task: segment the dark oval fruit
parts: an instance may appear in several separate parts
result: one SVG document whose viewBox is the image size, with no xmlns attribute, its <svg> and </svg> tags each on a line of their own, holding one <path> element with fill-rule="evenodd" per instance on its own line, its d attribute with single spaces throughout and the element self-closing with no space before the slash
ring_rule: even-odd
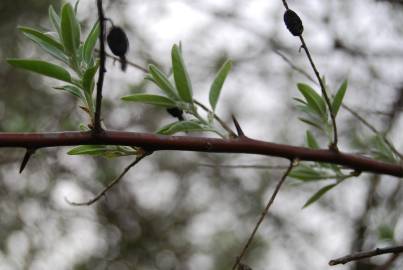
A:
<svg viewBox="0 0 403 270">
<path fill-rule="evenodd" d="M 128 39 L 125 33 L 122 28 L 118 27 L 112 27 L 107 36 L 107 41 L 108 45 L 114 55 L 119 56 L 124 56 L 127 52 L 129 44 Z"/>
<path fill-rule="evenodd" d="M 120 58 L 121 66 L 122 70 L 125 70 L 127 64 L 125 56 L 128 50 L 129 44 L 128 38 L 122 28 L 114 26 L 113 26 L 109 32 L 107 36 L 107 42 L 109 47 L 113 54 L 119 57 Z"/>
<path fill-rule="evenodd" d="M 287 9 L 284 14 L 284 21 L 286 25 L 286 26 L 293 36 L 300 36 L 303 32 L 304 29 L 303 26 L 302 22 L 299 16 L 293 10 L 289 9 Z"/>
</svg>

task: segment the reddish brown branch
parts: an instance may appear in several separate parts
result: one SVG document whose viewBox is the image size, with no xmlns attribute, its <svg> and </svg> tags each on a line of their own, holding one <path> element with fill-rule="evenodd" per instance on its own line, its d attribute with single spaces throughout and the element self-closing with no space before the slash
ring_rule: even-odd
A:
<svg viewBox="0 0 403 270">
<path fill-rule="evenodd" d="M 357 155 L 321 149 L 313 149 L 261 141 L 252 139 L 245 137 L 240 137 L 232 139 L 221 139 L 200 137 L 180 136 L 163 136 L 144 133 L 112 131 L 105 131 L 97 135 L 91 132 L 65 132 L 43 133 L 0 133 L 0 147 L 12 147 L 35 148 L 63 146 L 86 145 L 119 145 L 136 146 L 141 147 L 147 151 L 171 150 L 209 152 L 214 153 L 234 153 L 255 154 L 269 156 L 280 157 L 288 159 L 299 159 L 302 161 L 313 161 L 330 163 L 342 165 L 357 171 L 385 174 L 399 177 L 403 177 L 403 169 L 400 165 L 387 163 Z"/>
<path fill-rule="evenodd" d="M 394 246 L 396 247 L 379 248 L 369 251 L 360 252 L 352 254 L 339 258 L 330 261 L 328 264 L 332 266 L 340 264 L 345 264 L 349 262 L 363 259 L 385 254 L 393 253 L 394 254 L 402 253 L 403 251 L 403 246 Z"/>
</svg>

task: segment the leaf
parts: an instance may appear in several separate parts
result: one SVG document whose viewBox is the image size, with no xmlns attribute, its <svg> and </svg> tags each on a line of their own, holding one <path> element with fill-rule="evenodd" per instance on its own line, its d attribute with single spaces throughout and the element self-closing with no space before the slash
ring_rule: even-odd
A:
<svg viewBox="0 0 403 270">
<path fill-rule="evenodd" d="M 92 65 L 93 61 L 93 51 L 100 34 L 100 26 L 98 22 L 96 22 L 87 37 L 84 43 L 83 48 L 83 58 L 87 65 Z"/>
<path fill-rule="evenodd" d="M 294 98 L 296 97 L 292 98 L 297 102 L 301 104 L 306 106 L 307 104 L 307 102 L 299 98 Z"/>
<path fill-rule="evenodd" d="M 308 85 L 300 83 L 298 84 L 297 85 L 298 89 L 305 98 L 307 102 L 309 107 L 313 109 L 318 115 L 325 119 L 327 118 L 326 109 L 326 105 L 321 96 L 313 89 Z"/>
<path fill-rule="evenodd" d="M 68 82 L 71 82 L 71 77 L 68 71 L 62 67 L 43 61 L 39 60 L 25 59 L 7 59 L 7 62 L 13 66 L 19 68 L 24 69 L 41 74 L 45 76 L 51 77 L 60 80 Z"/>
<path fill-rule="evenodd" d="M 388 162 L 394 163 L 398 162 L 393 152 L 387 144 L 382 136 L 378 135 L 376 135 L 372 140 L 371 145 L 375 150 L 373 151 L 376 159 L 377 159 Z"/>
<path fill-rule="evenodd" d="M 149 73 L 151 76 L 153 82 L 168 96 L 173 99 L 178 99 L 174 85 L 170 82 L 167 76 L 159 69 L 155 65 L 151 64 L 149 66 Z M 146 76 L 147 79 L 151 79 L 150 78 Z"/>
<path fill-rule="evenodd" d="M 24 34 L 24 35 L 37 44 L 44 50 L 59 60 L 60 60 L 65 63 L 68 63 L 68 59 L 64 53 L 64 49 L 63 45 L 52 37 L 35 29 L 21 26 L 17 28 Z"/>
<path fill-rule="evenodd" d="M 72 6 L 68 3 L 63 5 L 61 13 L 61 35 L 63 43 L 65 49 L 71 56 L 75 56 L 78 48 L 80 44 L 80 27 L 78 22 L 76 19 L 74 11 Z"/>
<path fill-rule="evenodd" d="M 321 125 L 310 120 L 305 118 L 299 117 L 298 119 L 303 122 L 314 127 L 320 129 L 318 130 L 322 130 L 324 129 L 320 126 Z"/>
<path fill-rule="evenodd" d="M 124 148 L 119 146 L 97 145 L 83 145 L 75 147 L 69 151 L 68 152 L 69 155 L 81 155 L 102 156 L 108 158 L 112 158 L 122 156 L 132 155 L 135 154 L 135 151 L 128 151 Z"/>
<path fill-rule="evenodd" d="M 193 102 L 192 95 L 192 89 L 191 82 L 182 57 L 181 51 L 178 46 L 178 45 L 175 44 L 172 49 L 171 55 L 172 57 L 172 61 L 173 73 L 176 86 L 178 93 L 182 100 L 186 102 L 191 103 Z"/>
<path fill-rule="evenodd" d="M 211 131 L 211 129 L 203 127 L 199 122 L 188 120 L 190 121 L 180 121 L 169 124 L 163 127 L 156 132 L 157 134 L 168 135 L 172 135 L 179 132 L 192 132 L 207 131 Z"/>
<path fill-rule="evenodd" d="M 393 228 L 388 225 L 384 224 L 382 225 L 380 225 L 378 229 L 378 238 L 385 241 L 393 241 L 395 237 L 394 236 L 394 232 Z"/>
<path fill-rule="evenodd" d="M 290 172 L 289 177 L 304 181 L 314 181 L 327 179 L 326 176 L 324 176 L 319 172 L 312 168 L 312 167 L 304 165 L 298 165 L 300 166 L 296 167 Z"/>
<path fill-rule="evenodd" d="M 121 99 L 125 101 L 137 102 L 142 103 L 149 104 L 162 107 L 171 108 L 177 106 L 175 102 L 172 99 L 162 96 L 150 94 L 132 94 L 134 95 L 130 95 L 122 97 Z"/>
<path fill-rule="evenodd" d="M 326 186 L 322 188 L 318 191 L 312 196 L 310 197 L 304 205 L 303 208 L 305 208 L 307 207 L 318 200 L 329 191 L 335 187 L 336 185 L 337 187 L 337 183 L 335 184 L 331 184 Z"/>
<path fill-rule="evenodd" d="M 225 61 L 225 62 L 217 73 L 215 78 L 211 86 L 209 94 L 209 102 L 214 112 L 224 83 L 227 76 L 232 67 L 232 61 L 230 60 Z"/>
<path fill-rule="evenodd" d="M 94 77 L 99 67 L 99 64 L 96 64 L 95 66 L 88 68 L 85 72 L 83 76 L 82 83 L 84 90 L 85 91 L 91 95 L 92 95 L 93 89 L 95 84 L 94 79 Z"/>
<path fill-rule="evenodd" d="M 75 14 L 77 14 L 78 8 L 78 7 L 80 0 L 78 0 L 75 2 L 74 9 Z"/>
<path fill-rule="evenodd" d="M 348 86 L 348 82 L 349 81 L 345 80 L 338 90 L 333 100 L 332 105 L 332 111 L 334 116 L 336 116 L 342 103 L 344 97 Z"/>
<path fill-rule="evenodd" d="M 310 131 L 306 131 L 306 141 L 308 146 L 313 149 L 318 149 L 320 148 L 316 140 L 313 135 Z"/>
<path fill-rule="evenodd" d="M 54 89 L 58 90 L 62 90 L 67 92 L 83 100 L 84 98 L 81 92 L 81 89 L 73 85 L 63 85 L 65 86 L 58 87 L 54 87 Z"/>
<path fill-rule="evenodd" d="M 59 33 L 59 37 L 60 35 L 60 18 L 59 16 L 54 9 L 52 5 L 50 5 L 49 8 L 48 12 L 49 14 L 49 19 L 51 23 L 51 24 L 55 31 Z"/>
</svg>

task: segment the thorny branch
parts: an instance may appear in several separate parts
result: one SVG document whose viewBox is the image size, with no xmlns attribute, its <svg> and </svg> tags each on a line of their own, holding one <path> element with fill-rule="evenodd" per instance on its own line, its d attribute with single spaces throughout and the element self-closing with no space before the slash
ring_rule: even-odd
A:
<svg viewBox="0 0 403 270">
<path fill-rule="evenodd" d="M 282 176 L 280 180 L 276 186 L 274 191 L 270 199 L 262 213 L 246 243 L 243 248 L 236 260 L 231 270 L 235 270 L 242 260 L 254 238 L 255 235 L 259 227 L 268 213 L 270 208 L 274 201 L 280 189 L 286 178 L 292 169 L 296 164 L 298 160 L 290 160 L 290 163 L 287 169 Z"/>
<path fill-rule="evenodd" d="M 91 132 L 60 132 L 38 133 L 0 133 L 0 148 L 5 147 L 39 148 L 61 146 L 90 145 L 114 145 L 135 146 L 140 147 L 149 151 L 174 150 L 183 151 L 194 151 L 216 153 L 234 153 L 253 154 L 278 157 L 289 159 L 293 159 L 297 158 L 303 161 L 313 161 L 329 163 L 341 165 L 359 172 L 368 172 L 403 177 L 403 167 L 397 164 L 387 163 L 379 161 L 358 155 L 324 149 L 315 149 L 274 143 L 251 139 L 245 136 L 232 139 L 224 139 L 189 136 L 165 136 L 146 133 L 115 131 L 106 130 L 96 136 Z"/>
</svg>

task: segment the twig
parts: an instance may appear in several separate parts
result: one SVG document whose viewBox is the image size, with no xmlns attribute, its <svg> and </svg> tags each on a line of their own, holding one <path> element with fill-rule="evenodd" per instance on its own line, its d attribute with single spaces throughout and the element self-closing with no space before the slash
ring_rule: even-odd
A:
<svg viewBox="0 0 403 270">
<path fill-rule="evenodd" d="M 138 64 L 131 61 L 126 60 L 127 65 L 131 66 L 145 73 L 149 73 L 148 72 L 147 68 L 144 67 Z M 106 52 L 105 51 L 105 56 L 114 60 L 115 61 L 119 61 L 120 63 L 121 59 L 120 58 L 112 55 Z M 99 52 L 99 50 L 95 50 L 98 52 Z"/>
<path fill-rule="evenodd" d="M 309 50 L 302 35 L 302 33 L 299 37 L 302 45 L 302 47 L 306 53 L 312 68 L 313 69 L 318 81 L 321 88 L 321 91 L 324 98 L 329 111 L 333 127 L 333 141 L 330 147 L 333 150 L 338 151 L 337 145 L 338 143 L 338 138 L 336 120 L 335 116 L 333 112 L 332 107 L 330 100 L 326 91 L 326 86 L 325 86 L 323 81 L 320 76 L 320 74 L 313 60 Z"/>
<path fill-rule="evenodd" d="M 287 9 L 288 11 L 289 8 L 286 0 L 282 0 L 283 4 L 286 10 Z"/>
<path fill-rule="evenodd" d="M 339 258 L 329 261 L 329 265 L 332 266 L 340 264 L 345 264 L 352 261 L 355 261 L 380 255 L 385 254 L 391 253 L 395 254 L 403 252 L 403 246 L 395 246 L 393 247 L 381 248 L 377 248 L 371 251 L 368 251 L 360 252 L 352 254 Z"/>
<path fill-rule="evenodd" d="M 81 203 L 73 202 L 72 202 L 66 198 L 65 199 L 68 204 L 75 206 L 87 206 L 91 205 L 96 202 L 108 192 L 111 188 L 117 184 L 130 169 L 142 160 L 142 159 L 151 154 L 152 153 L 147 153 L 145 152 L 144 154 L 137 156 L 135 160 L 126 167 L 121 174 L 114 179 L 109 185 L 100 192 L 93 198 L 85 202 L 79 202 Z"/>
<path fill-rule="evenodd" d="M 259 227 L 268 213 L 270 208 L 274 201 L 280 189 L 286 178 L 294 166 L 294 165 L 296 161 L 294 160 L 290 160 L 290 164 L 278 183 L 270 199 L 262 213 L 253 230 L 250 236 L 236 260 L 231 270 L 235 270 L 239 264 L 246 253 L 248 248 L 250 245 Z"/>
<path fill-rule="evenodd" d="M 105 18 L 102 5 L 102 0 L 97 0 L 97 4 L 98 14 L 100 26 L 100 33 L 99 37 L 100 47 L 100 67 L 98 80 L 97 85 L 96 103 L 94 125 L 93 129 L 95 133 L 99 133 L 103 130 L 101 123 L 101 112 L 102 96 L 102 92 L 104 79 L 104 75 L 106 71 L 105 66 L 105 44 L 104 40 L 105 32 Z"/>
<path fill-rule="evenodd" d="M 305 51 L 309 61 L 321 88 L 321 91 L 328 109 L 331 118 L 333 129 L 333 141 L 330 145 L 330 149 L 335 151 L 339 151 L 337 146 L 338 142 L 337 128 L 335 116 L 332 109 L 331 103 L 326 91 L 326 87 L 325 86 L 318 70 L 315 64 L 308 48 L 303 37 L 302 32 L 303 28 L 302 26 L 302 22 L 300 22 L 301 24 L 301 30 L 300 32 L 292 33 L 294 35 L 298 35 L 302 45 L 301 48 Z M 284 7 L 288 12 L 289 8 L 286 0 L 282 0 Z M 298 15 L 295 15 L 299 21 Z M 287 27 L 289 27 L 288 24 Z"/>
<path fill-rule="evenodd" d="M 301 68 L 297 66 L 285 55 L 280 51 L 278 50 L 274 50 L 274 53 L 281 57 L 291 68 L 301 74 L 313 83 L 316 84 L 318 84 L 311 75 L 309 75 L 306 71 Z"/>
</svg>

